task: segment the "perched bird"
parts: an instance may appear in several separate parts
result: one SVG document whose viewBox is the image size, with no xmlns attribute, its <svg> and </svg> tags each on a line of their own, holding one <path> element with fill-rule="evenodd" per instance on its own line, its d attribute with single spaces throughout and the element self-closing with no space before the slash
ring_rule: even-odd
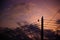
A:
<svg viewBox="0 0 60 40">
<path fill-rule="evenodd" d="M 39 18 L 38 21 L 39 23 Z"/>
</svg>

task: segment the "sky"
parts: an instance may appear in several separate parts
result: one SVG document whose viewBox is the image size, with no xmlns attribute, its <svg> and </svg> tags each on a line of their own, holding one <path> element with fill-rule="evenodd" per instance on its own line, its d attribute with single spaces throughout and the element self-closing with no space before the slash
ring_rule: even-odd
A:
<svg viewBox="0 0 60 40">
<path fill-rule="evenodd" d="M 50 26 L 46 28 L 52 28 L 51 24 L 55 24 L 55 21 L 49 24 L 47 22 L 47 20 L 56 20 L 60 20 L 59 16 L 60 18 L 60 14 L 59 13 L 60 11 L 58 13 L 58 9 L 59 11 L 60 9 L 60 0 L 2 0 L 1 5 L 0 13 L 1 11 L 0 15 L 0 19 L 1 19 L 0 25 L 1 27 L 5 27 L 14 28 L 19 27 L 17 24 L 17 22 L 22 23 L 20 24 L 26 23 L 24 24 L 33 23 L 38 23 L 37 19 L 38 20 L 39 19 L 40 21 L 42 16 L 44 17 L 45 25 L 47 23 L 49 25 L 46 26 Z M 56 15 L 55 16 L 55 14 L 56 14 Z M 46 19 L 46 20 L 45 21 L 45 19 Z M 49 22 L 50 22 L 51 21 L 49 21 Z"/>
</svg>

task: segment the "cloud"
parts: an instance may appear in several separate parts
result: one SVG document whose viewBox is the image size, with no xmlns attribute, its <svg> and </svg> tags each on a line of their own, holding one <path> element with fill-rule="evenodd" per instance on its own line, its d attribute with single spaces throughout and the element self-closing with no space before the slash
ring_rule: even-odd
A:
<svg viewBox="0 0 60 40">
<path fill-rule="evenodd" d="M 3 22 L 4 25 L 4 23 L 8 24 L 6 23 L 8 20 L 12 22 L 13 21 L 15 22 L 13 23 L 8 22 L 9 23 L 15 25 L 14 23 L 17 22 L 18 22 L 22 21 L 20 22 L 24 21 L 28 21 L 30 24 L 30 22 L 34 22 L 38 19 L 40 19 L 40 18 L 43 14 L 44 18 L 46 18 L 50 19 L 56 12 L 59 8 L 59 1 L 55 0 L 45 0 L 47 1 L 43 0 L 6 0 L 1 4 L 3 4 L 3 8 L 4 10 L 2 12 L 1 18 Z M 57 4 L 58 4 L 58 5 L 57 6 Z M 5 21 L 6 21 L 6 22 L 5 23 Z"/>
<path fill-rule="evenodd" d="M 56 21 L 56 24 L 60 24 L 60 19 Z"/>
</svg>

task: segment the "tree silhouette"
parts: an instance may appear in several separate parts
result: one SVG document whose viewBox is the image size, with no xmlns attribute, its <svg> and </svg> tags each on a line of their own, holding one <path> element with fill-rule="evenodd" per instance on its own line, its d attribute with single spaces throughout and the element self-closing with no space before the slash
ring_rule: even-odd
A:
<svg viewBox="0 0 60 40">
<path fill-rule="evenodd" d="M 57 40 L 59 40 L 60 38 L 59 39 L 60 35 L 59 34 L 60 32 L 57 31 L 60 31 L 60 20 L 59 18 L 56 22 L 57 26 L 56 31 L 56 36 Z"/>
</svg>

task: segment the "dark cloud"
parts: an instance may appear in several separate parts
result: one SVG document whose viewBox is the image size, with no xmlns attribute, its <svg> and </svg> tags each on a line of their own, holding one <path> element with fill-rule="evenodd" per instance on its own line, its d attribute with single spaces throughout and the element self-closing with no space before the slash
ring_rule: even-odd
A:
<svg viewBox="0 0 60 40">
<path fill-rule="evenodd" d="M 60 7 L 60 0 L 55 0 L 55 1 Z"/>
<path fill-rule="evenodd" d="M 60 19 L 56 21 L 56 24 L 60 24 Z"/>
</svg>

